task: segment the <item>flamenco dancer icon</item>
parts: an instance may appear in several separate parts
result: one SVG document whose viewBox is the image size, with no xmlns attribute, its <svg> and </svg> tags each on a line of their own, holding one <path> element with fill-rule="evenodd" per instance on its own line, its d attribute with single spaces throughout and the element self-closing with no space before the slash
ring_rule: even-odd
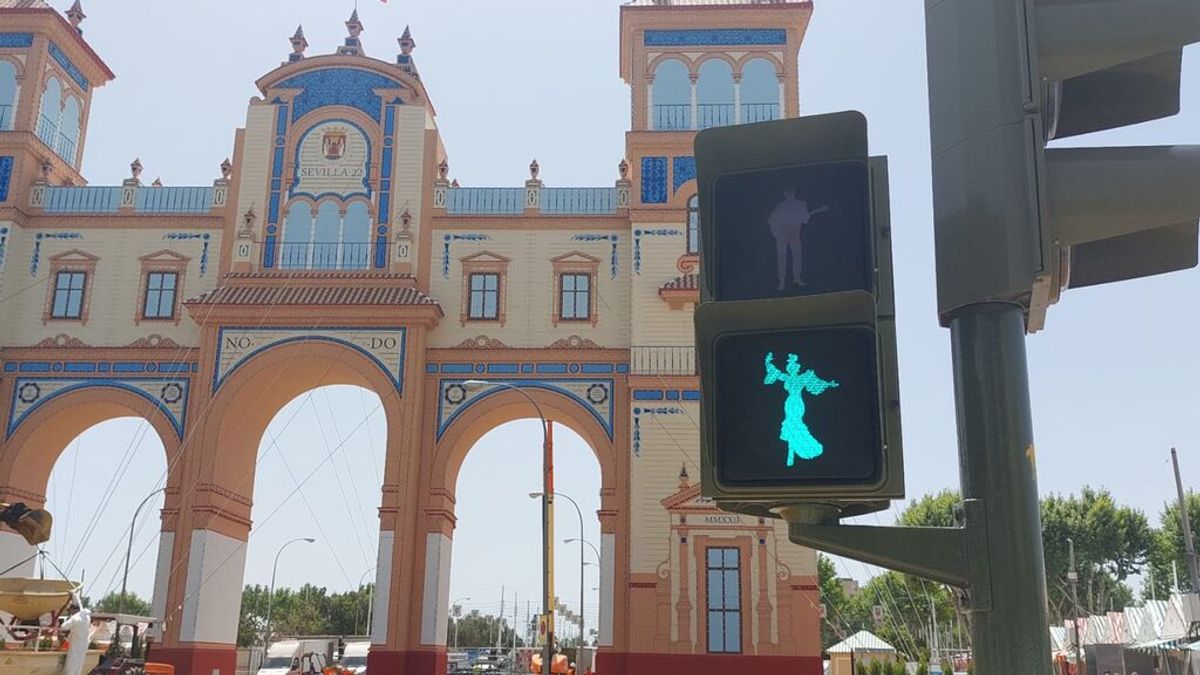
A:
<svg viewBox="0 0 1200 675">
<path fill-rule="evenodd" d="M 787 284 L 789 270 L 794 284 L 801 286 L 807 285 L 803 278 L 802 261 L 802 235 L 805 227 L 815 215 L 830 211 L 829 206 L 822 206 L 810 211 L 807 202 L 796 197 L 794 190 L 790 189 L 785 191 L 783 200 L 776 205 L 767 219 L 768 226 L 774 239 L 777 258 L 778 290 L 783 290 Z M 789 252 L 791 256 L 790 271 L 788 264 Z"/>
<path fill-rule="evenodd" d="M 789 450 L 786 463 L 788 467 L 794 466 L 796 457 L 805 460 L 812 460 L 822 455 L 824 451 L 822 443 L 814 437 L 804 421 L 806 407 L 803 397 L 804 392 L 817 397 L 829 389 L 839 387 L 838 382 L 823 380 L 810 369 L 801 372 L 801 365 L 796 354 L 789 354 L 785 368 L 786 372 L 781 371 L 775 366 L 773 352 L 767 354 L 764 361 L 766 372 L 763 385 L 770 385 L 780 381 L 788 395 L 784 404 L 784 415 L 779 438 L 787 443 Z"/>
</svg>

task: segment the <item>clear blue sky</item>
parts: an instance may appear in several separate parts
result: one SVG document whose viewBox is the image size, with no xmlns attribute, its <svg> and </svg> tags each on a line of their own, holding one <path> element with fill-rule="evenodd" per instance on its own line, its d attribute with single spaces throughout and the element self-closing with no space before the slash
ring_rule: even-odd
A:
<svg viewBox="0 0 1200 675">
<path fill-rule="evenodd" d="M 435 106 L 454 175 L 466 185 L 520 185 L 535 156 L 549 185 L 610 185 L 629 121 L 628 91 L 618 77 L 617 4 L 614 0 L 529 0 L 514 2 L 361 1 L 366 52 L 391 61 L 405 23 L 413 25 L 417 63 Z M 1049 314 L 1047 330 L 1028 340 L 1042 492 L 1072 492 L 1084 485 L 1104 486 L 1157 521 L 1163 502 L 1174 495 L 1167 448 L 1179 446 L 1186 485 L 1200 483 L 1197 321 L 1192 308 L 1200 291 L 1200 271 L 1069 293 Z M 342 38 L 350 0 L 271 0 L 174 3 L 151 0 L 91 1 L 84 34 L 119 76 L 95 97 L 84 169 L 93 184 L 119 184 L 134 156 L 168 185 L 209 184 L 228 155 L 256 79 L 285 59 L 296 24 L 303 22 L 312 54 L 330 53 Z M 857 108 L 870 120 L 872 153 L 890 155 L 907 480 L 910 496 L 958 485 L 948 333 L 936 325 L 922 3 L 867 0 L 819 0 L 800 59 L 802 111 L 807 114 Z M 338 590 L 354 586 L 374 561 L 383 428 L 373 395 L 333 388 L 296 402 L 306 407 L 287 428 L 292 409 L 281 411 L 261 452 L 246 582 L 267 583 L 276 547 L 293 536 L 320 536 L 318 545 L 296 547 L 280 569 L 280 584 L 318 583 Z M 537 425 L 526 423 L 503 427 L 482 440 L 461 471 L 451 599 L 470 595 L 469 609 L 498 610 L 501 584 L 531 600 L 539 589 L 537 506 L 525 496 L 537 484 Z M 164 471 L 163 453 L 151 435 L 138 445 L 138 424 L 117 420 L 91 430 L 58 462 L 49 500 L 59 519 L 53 549 L 60 561 L 81 549 L 74 571 L 87 570 L 93 596 L 110 587 L 120 553 L 112 553 L 131 512 Z M 1185 59 L 1183 114 L 1176 118 L 1077 142 L 1096 145 L 1200 143 L 1200 73 L 1195 49 Z M 599 481 L 597 463 L 582 441 L 559 433 L 559 485 L 594 515 Z M 156 522 L 138 535 L 132 589 L 147 596 L 152 583 Z M 578 603 L 577 549 L 563 546 L 558 557 L 559 593 L 571 606 Z M 86 525 L 100 506 L 117 457 L 133 459 L 89 540 L 81 544 Z M 281 458 L 302 479 L 346 436 L 351 437 L 303 490 L 314 515 L 299 497 L 281 502 L 295 488 Z M 556 526 L 563 537 L 575 535 L 578 518 L 564 503 Z M 588 622 L 595 626 L 595 571 L 588 571 Z M 862 578 L 869 571 L 858 563 L 842 562 L 841 573 Z M 585 529 L 594 541 L 598 525 L 592 515 Z"/>
</svg>

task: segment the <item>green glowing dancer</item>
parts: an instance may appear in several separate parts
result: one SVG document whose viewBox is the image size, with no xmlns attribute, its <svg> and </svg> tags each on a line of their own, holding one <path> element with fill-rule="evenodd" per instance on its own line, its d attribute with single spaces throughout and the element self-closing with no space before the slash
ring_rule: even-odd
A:
<svg viewBox="0 0 1200 675">
<path fill-rule="evenodd" d="M 823 454 L 823 446 L 812 434 L 803 419 L 806 411 L 806 407 L 802 395 L 805 391 L 814 396 L 820 395 L 830 388 L 835 388 L 840 385 L 835 381 L 826 381 L 817 376 L 811 369 L 802 372 L 798 356 L 793 353 L 788 355 L 786 373 L 779 370 L 774 364 L 774 356 L 772 351 L 765 356 L 766 375 L 764 379 L 765 386 L 781 381 L 788 395 L 784 405 L 784 415 L 779 438 L 788 443 L 789 450 L 787 466 L 794 466 L 797 455 L 804 460 L 812 460 Z"/>
</svg>

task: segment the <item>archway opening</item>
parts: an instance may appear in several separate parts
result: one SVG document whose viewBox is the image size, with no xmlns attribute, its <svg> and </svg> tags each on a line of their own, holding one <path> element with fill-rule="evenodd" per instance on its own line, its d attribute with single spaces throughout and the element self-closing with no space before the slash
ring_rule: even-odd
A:
<svg viewBox="0 0 1200 675">
<path fill-rule="evenodd" d="M 457 475 L 447 646 L 453 652 L 457 650 L 490 646 L 533 645 L 536 615 L 542 612 L 542 437 L 541 422 L 533 418 L 500 424 L 483 435 L 471 448 Z M 558 602 L 555 632 L 562 646 L 595 645 L 600 624 L 601 528 L 597 514 L 601 505 L 602 474 L 596 452 L 582 436 L 566 425 L 553 424 L 555 499 L 554 538 L 554 587 Z"/>
<path fill-rule="evenodd" d="M 284 404 L 267 425 L 258 448 L 253 491 L 252 526 L 247 546 L 238 637 L 239 646 L 257 645 L 265 636 L 268 607 L 271 615 L 270 641 L 286 636 L 337 635 L 350 639 L 368 635 L 373 588 L 378 555 L 380 490 L 384 480 L 387 428 L 382 399 L 368 388 L 350 385 L 329 385 L 312 388 Z M 274 595 L 269 594 L 273 577 L 275 584 Z"/>
<path fill-rule="evenodd" d="M 147 420 L 136 417 L 118 417 L 94 423 L 65 444 L 54 462 L 45 485 L 46 507 L 55 517 L 50 541 L 42 546 L 46 559 L 36 572 L 50 578 L 66 577 L 83 583 L 83 593 L 93 608 L 148 615 L 156 581 L 156 558 L 161 530 L 160 511 L 164 503 L 163 490 L 166 485 L 170 458 L 157 431 Z M 14 569 L 10 574 L 35 572 L 33 566 Z M 124 585 L 127 595 L 119 595 Z M 36 491 L 36 484 L 25 487 Z"/>
</svg>

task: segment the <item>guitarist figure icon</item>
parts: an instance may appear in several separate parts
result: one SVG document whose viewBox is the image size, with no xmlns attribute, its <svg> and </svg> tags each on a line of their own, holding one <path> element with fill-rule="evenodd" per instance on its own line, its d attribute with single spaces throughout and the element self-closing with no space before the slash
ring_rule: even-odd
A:
<svg viewBox="0 0 1200 675">
<path fill-rule="evenodd" d="M 823 206 L 810 211 L 806 201 L 796 198 L 794 189 L 787 189 L 784 194 L 784 198 L 772 211 L 767 221 L 775 241 L 778 277 L 778 290 L 784 290 L 788 280 L 788 255 L 791 254 L 791 274 L 793 283 L 801 286 L 805 285 L 802 272 L 802 234 L 804 228 L 814 216 L 830 210 L 828 206 Z"/>
</svg>

